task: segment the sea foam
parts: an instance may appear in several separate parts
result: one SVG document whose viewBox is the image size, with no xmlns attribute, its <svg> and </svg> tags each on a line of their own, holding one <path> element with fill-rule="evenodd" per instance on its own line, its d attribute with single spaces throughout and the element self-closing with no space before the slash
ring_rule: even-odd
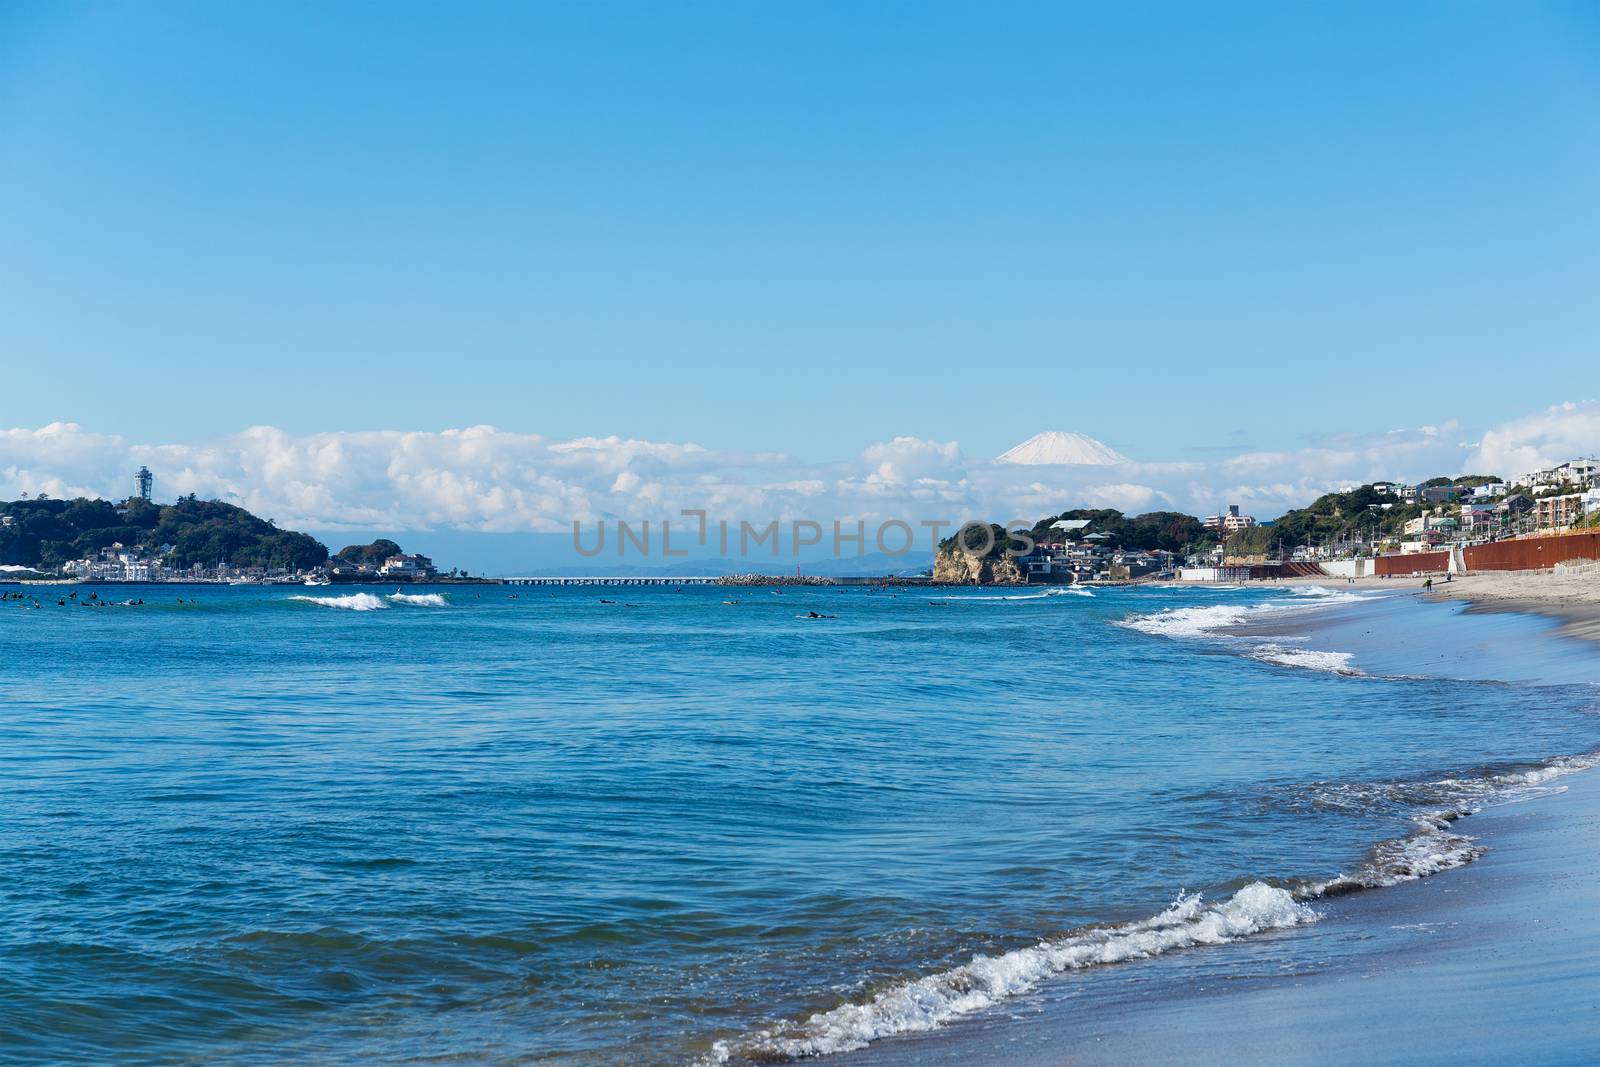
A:
<svg viewBox="0 0 1600 1067">
<path fill-rule="evenodd" d="M 419 594 L 409 594 L 397 592 L 388 596 L 389 600 L 397 603 L 416 606 L 437 607 L 444 607 L 449 604 L 444 595 L 435 593 Z"/>
<path fill-rule="evenodd" d="M 1358 868 L 1309 888 L 1307 896 L 1319 896 L 1392 885 L 1422 878 L 1464 865 L 1482 856 L 1487 851 L 1470 837 L 1454 831 L 1455 821 L 1493 805 L 1514 803 L 1561 791 L 1566 787 L 1549 785 L 1560 777 L 1600 765 L 1600 751 L 1555 758 L 1530 766 L 1488 771 L 1482 774 L 1415 781 L 1356 783 L 1323 783 L 1312 790 L 1317 805 L 1369 812 L 1420 805 L 1431 806 L 1411 816 L 1417 827 L 1412 833 L 1376 843 Z"/>
<path fill-rule="evenodd" d="M 354 593 L 343 595 L 322 597 L 305 595 L 295 595 L 288 599 L 315 604 L 326 607 L 348 610 L 361 611 L 381 610 L 387 606 L 380 598 L 368 593 Z"/>
<path fill-rule="evenodd" d="M 1322 784 L 1312 794 L 1341 807 L 1459 801 L 1455 807 L 1416 813 L 1414 832 L 1375 843 L 1356 868 L 1321 882 L 1302 882 L 1292 889 L 1255 881 L 1219 903 L 1206 904 L 1200 894 L 1185 893 L 1160 914 L 1137 922 L 1085 929 L 997 955 L 981 955 L 960 966 L 889 986 L 863 1002 L 844 1004 L 787 1027 L 772 1028 L 714 1045 L 709 1063 L 820 1056 L 862 1048 L 885 1036 L 936 1029 L 963 1015 L 979 1012 L 1061 973 L 1159 956 L 1174 950 L 1229 943 L 1261 933 L 1315 923 L 1319 917 L 1307 901 L 1416 880 L 1471 863 L 1487 852 L 1470 837 L 1453 831 L 1454 822 L 1488 804 L 1530 797 L 1555 778 L 1600 765 L 1600 751 L 1480 775 L 1410 782 Z"/>
<path fill-rule="evenodd" d="M 1287 592 L 1294 597 L 1308 598 L 1330 603 L 1347 603 L 1369 599 L 1376 595 L 1380 596 L 1385 594 L 1362 594 L 1339 588 L 1317 585 L 1302 585 L 1290 587 Z"/>
<path fill-rule="evenodd" d="M 1350 665 L 1354 654 L 1346 652 L 1330 652 L 1269 643 L 1257 646 L 1250 653 L 1251 658 L 1283 666 L 1295 667 L 1353 676 L 1364 673 Z"/>
<path fill-rule="evenodd" d="M 1280 615 L 1290 617 L 1293 613 L 1365 599 L 1362 595 L 1318 586 L 1295 586 L 1286 591 L 1300 600 L 1273 600 L 1250 606 L 1215 604 L 1164 609 L 1155 613 L 1133 615 L 1119 622 L 1122 627 L 1151 635 L 1172 638 L 1229 638 L 1222 632 L 1234 627 L 1266 621 Z M 1350 653 L 1309 649 L 1283 643 L 1297 639 L 1279 635 L 1276 641 L 1241 638 L 1235 646 L 1241 653 L 1260 661 L 1277 665 L 1354 676 L 1364 673 L 1352 666 Z"/>
<path fill-rule="evenodd" d="M 1132 616 L 1121 623 L 1126 628 L 1157 636 L 1178 637 L 1208 636 L 1223 628 L 1242 624 L 1249 616 L 1251 608 L 1217 605 L 1195 607 L 1170 608 L 1151 614 Z"/>
<path fill-rule="evenodd" d="M 1030 990 L 1042 980 L 1059 973 L 1157 956 L 1178 949 L 1227 943 L 1262 932 L 1315 922 L 1317 913 L 1287 890 L 1256 881 L 1216 904 L 1206 904 L 1199 894 L 1184 894 L 1160 914 L 1136 922 L 1082 931 L 996 955 L 979 955 L 961 966 L 891 986 L 862 1003 L 847 1004 L 814 1015 L 794 1028 L 764 1031 L 734 1042 L 720 1042 L 713 1048 L 712 1062 L 723 1063 L 737 1056 L 756 1058 L 817 1056 L 857 1049 L 888 1035 L 934 1029 L 957 1017 L 988 1008 L 1006 998 Z"/>
</svg>

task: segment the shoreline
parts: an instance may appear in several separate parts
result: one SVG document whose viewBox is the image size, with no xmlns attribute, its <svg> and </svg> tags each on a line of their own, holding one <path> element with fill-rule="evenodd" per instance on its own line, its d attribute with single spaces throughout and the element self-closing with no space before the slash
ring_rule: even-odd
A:
<svg viewBox="0 0 1600 1067">
<path fill-rule="evenodd" d="M 1586 1063 L 1600 1043 L 1600 983 L 1590 964 L 1600 944 L 1600 775 L 1573 772 L 1554 784 L 1491 803 L 1456 824 L 1486 851 L 1474 862 L 1394 885 L 1313 901 L 1321 921 L 1289 930 L 1264 932 L 1213 951 L 1180 953 L 1054 976 L 1010 1003 L 927 1032 L 903 1035 L 833 1058 L 850 1067 L 886 1067 L 954 1063 L 1009 1067 L 1093 1067 L 1134 1062 L 1232 1063 L 1498 1063 L 1529 1059 L 1547 1063 Z M 1593 653 L 1562 638 L 1600 639 L 1600 602 L 1573 601 L 1538 575 L 1497 575 L 1499 582 L 1456 581 L 1428 596 L 1411 581 L 1388 579 L 1237 583 L 1254 589 L 1311 585 L 1410 593 L 1424 603 L 1463 601 L 1457 615 L 1514 615 L 1558 621 L 1538 631 L 1553 656 Z M 1351 631 L 1351 615 L 1334 609 L 1314 632 Z M 1502 625 L 1483 618 L 1471 627 L 1514 625 L 1510 617 Z M 1372 626 L 1372 614 L 1356 611 L 1361 626 Z"/>
<path fill-rule="evenodd" d="M 1317 924 L 1251 938 L 1214 951 L 1193 952 L 1064 976 L 1003 1011 L 960 1021 L 941 1031 L 909 1035 L 837 1057 L 851 1067 L 887 1067 L 951 1063 L 996 1067 L 1097 1067 L 1136 1063 L 1234 1064 L 1587 1063 L 1600 1043 L 1600 984 L 1590 964 L 1600 945 L 1600 774 L 1574 773 L 1553 791 L 1530 802 L 1495 805 L 1464 820 L 1487 853 L 1474 863 L 1422 879 L 1321 901 Z"/>
<path fill-rule="evenodd" d="M 1600 643 L 1600 574 L 1558 574 L 1549 572 L 1471 574 L 1443 586 L 1436 583 L 1432 596 L 1444 599 L 1469 601 L 1465 611 L 1477 613 L 1509 612 L 1539 614 L 1561 621 L 1561 634 Z"/>
<path fill-rule="evenodd" d="M 1475 614 L 1500 613 L 1531 614 L 1559 620 L 1561 634 L 1600 643 L 1600 573 L 1570 574 L 1541 571 L 1533 572 L 1479 572 L 1456 576 L 1449 582 L 1437 577 L 1431 590 L 1423 590 L 1420 578 L 1361 578 L 1311 577 L 1299 579 L 1248 579 L 1226 584 L 1262 590 L 1300 586 L 1314 586 L 1353 591 L 1411 592 L 1429 601 L 1465 601 L 1465 612 Z M 1213 583 L 1172 583 L 1161 583 L 1172 589 L 1216 587 Z"/>
</svg>

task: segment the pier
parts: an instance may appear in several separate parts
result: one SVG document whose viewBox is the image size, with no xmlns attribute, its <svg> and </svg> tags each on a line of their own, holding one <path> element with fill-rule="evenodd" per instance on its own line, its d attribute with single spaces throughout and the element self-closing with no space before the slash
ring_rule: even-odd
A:
<svg viewBox="0 0 1600 1067">
<path fill-rule="evenodd" d="M 509 577 L 502 579 L 503 584 L 525 586 L 649 586 L 718 585 L 723 579 L 717 576 L 666 577 L 660 576 L 537 576 L 533 577 Z"/>
</svg>

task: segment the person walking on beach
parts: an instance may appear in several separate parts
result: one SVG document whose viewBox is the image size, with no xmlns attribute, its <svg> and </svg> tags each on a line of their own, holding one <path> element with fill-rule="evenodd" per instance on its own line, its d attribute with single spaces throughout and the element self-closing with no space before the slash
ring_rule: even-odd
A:
<svg viewBox="0 0 1600 1067">
<path fill-rule="evenodd" d="M 1431 591 L 1433 584 L 1433 579 L 1430 577 L 1426 578 L 1423 584 L 1424 591 Z"/>
</svg>

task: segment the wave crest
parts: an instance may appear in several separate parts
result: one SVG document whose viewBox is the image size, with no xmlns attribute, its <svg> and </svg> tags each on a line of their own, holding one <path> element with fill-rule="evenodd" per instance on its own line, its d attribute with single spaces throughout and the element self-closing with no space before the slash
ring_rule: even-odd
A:
<svg viewBox="0 0 1600 1067">
<path fill-rule="evenodd" d="M 934 598 L 949 601 L 1018 601 L 1037 600 L 1058 597 L 1069 596 L 1093 598 L 1095 594 L 1091 589 L 1069 586 L 1028 593 L 989 595 L 947 595 Z"/>
<path fill-rule="evenodd" d="M 343 595 L 322 597 L 306 595 L 295 595 L 288 599 L 311 603 L 326 607 L 348 610 L 361 611 L 381 610 L 387 606 L 377 596 L 367 593 L 354 593 Z"/>
<path fill-rule="evenodd" d="M 397 592 L 389 595 L 388 599 L 397 603 L 417 606 L 440 607 L 448 606 L 448 602 L 444 595 L 436 593 L 418 594 L 410 594 Z"/>
<path fill-rule="evenodd" d="M 1253 659 L 1284 666 L 1323 671 L 1351 676 L 1359 676 L 1365 673 L 1350 665 L 1354 654 L 1346 652 L 1330 652 L 1268 643 L 1258 646 L 1250 654 Z"/>
<path fill-rule="evenodd" d="M 725 1063 L 734 1058 L 808 1057 L 853 1050 L 890 1035 L 937 1028 L 955 1017 L 982 1010 L 1007 997 L 1027 991 L 1042 980 L 1058 973 L 1154 956 L 1193 946 L 1222 944 L 1262 932 L 1315 922 L 1317 914 L 1287 890 L 1256 881 L 1216 904 L 1206 905 L 1199 894 L 1184 894 L 1160 914 L 1138 922 L 1087 930 L 997 955 L 977 956 L 964 965 L 892 986 L 863 1003 L 846 1004 L 816 1015 L 787 1031 L 764 1031 L 735 1043 L 719 1042 L 713 1049 L 713 1062 Z"/>
</svg>

